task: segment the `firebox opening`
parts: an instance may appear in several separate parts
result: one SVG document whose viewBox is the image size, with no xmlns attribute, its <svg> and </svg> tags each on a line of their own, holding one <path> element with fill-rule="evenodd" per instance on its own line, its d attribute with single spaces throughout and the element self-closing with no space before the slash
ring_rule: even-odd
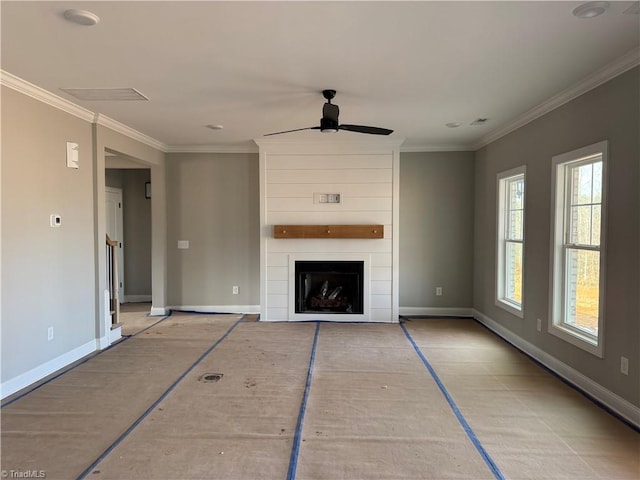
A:
<svg viewBox="0 0 640 480">
<path fill-rule="evenodd" d="M 363 314 L 363 283 L 364 261 L 295 261 L 295 294 L 296 304 L 295 309 L 296 313 L 318 313 Z"/>
</svg>

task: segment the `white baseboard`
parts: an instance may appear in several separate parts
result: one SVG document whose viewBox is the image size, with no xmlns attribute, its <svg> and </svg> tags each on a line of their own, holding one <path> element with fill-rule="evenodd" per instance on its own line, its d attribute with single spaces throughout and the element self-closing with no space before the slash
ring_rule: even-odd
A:
<svg viewBox="0 0 640 480">
<path fill-rule="evenodd" d="M 115 328 L 110 330 L 109 335 L 109 343 L 112 344 L 122 338 L 122 330 L 121 326 L 119 326 Z"/>
<path fill-rule="evenodd" d="M 252 314 L 256 314 L 260 313 L 260 305 L 184 305 L 179 306 L 169 306 L 165 308 L 170 310 L 203 313 L 231 313 Z"/>
<path fill-rule="evenodd" d="M 400 307 L 399 312 L 401 316 L 434 316 L 457 317 L 473 317 L 473 308 L 449 308 L 427 307 Z"/>
<path fill-rule="evenodd" d="M 123 303 L 148 303 L 152 301 L 152 295 L 125 295 L 124 300 L 123 298 Z"/>
<path fill-rule="evenodd" d="M 149 316 L 165 316 L 169 314 L 170 309 L 167 307 L 151 307 L 150 311 Z"/>
<path fill-rule="evenodd" d="M 473 309 L 473 317 L 488 328 L 568 382 L 584 392 L 635 426 L 640 428 L 640 409 L 626 400 L 569 366 L 532 344 L 523 339 L 479 311 Z"/>
<path fill-rule="evenodd" d="M 96 350 L 102 350 L 106 348 L 110 345 L 110 339 L 109 335 L 105 335 L 95 340 L 96 348 Z"/>
<path fill-rule="evenodd" d="M 17 392 L 41 380 L 57 371 L 90 354 L 97 350 L 95 339 L 60 356 L 7 381 L 2 383 L 0 387 L 1 397 L 4 398 Z"/>
</svg>

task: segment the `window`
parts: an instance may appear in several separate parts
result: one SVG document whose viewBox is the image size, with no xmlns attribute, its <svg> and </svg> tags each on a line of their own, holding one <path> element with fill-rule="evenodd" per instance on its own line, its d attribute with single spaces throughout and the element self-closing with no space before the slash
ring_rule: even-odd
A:
<svg viewBox="0 0 640 480">
<path fill-rule="evenodd" d="M 607 142 L 601 142 L 553 158 L 553 179 L 555 184 L 553 245 L 552 256 L 552 274 L 550 332 L 555 335 L 598 356 L 603 356 L 603 308 L 604 278 L 602 267 L 606 202 L 605 192 L 607 160 Z"/>
<path fill-rule="evenodd" d="M 523 314 L 523 269 L 525 205 L 525 166 L 498 174 L 497 229 L 496 284 L 496 305 L 522 318 Z"/>
</svg>

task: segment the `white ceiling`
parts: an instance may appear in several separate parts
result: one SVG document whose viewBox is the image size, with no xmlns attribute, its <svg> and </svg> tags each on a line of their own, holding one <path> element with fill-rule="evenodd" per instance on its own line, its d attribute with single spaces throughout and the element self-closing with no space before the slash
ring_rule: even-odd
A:
<svg viewBox="0 0 640 480">
<path fill-rule="evenodd" d="M 635 2 L 610 2 L 610 8 L 598 18 L 578 19 L 570 12 L 583 2 L 355 2 L 211 2 L 123 2 L 1 1 L 2 69 L 92 111 L 106 115 L 174 149 L 180 146 L 228 149 L 251 148 L 252 140 L 270 132 L 318 125 L 324 100 L 319 91 L 329 88 L 339 91 L 334 101 L 341 109 L 340 122 L 393 128 L 395 137 L 406 138 L 402 149 L 472 148 L 504 131 L 534 108 L 629 54 L 640 45 L 639 15 L 622 13 Z M 114 88 L 133 87 L 146 96 L 150 101 L 78 101 L 60 88 Z M 71 7 L 89 10 L 101 17 L 96 27 L 79 26 L 64 19 L 63 12 Z M 324 135 L 317 131 L 286 134 L 294 138 Z M 484 126 L 469 126 L 478 117 L 489 118 Z M 216 131 L 206 128 L 208 124 L 223 124 L 225 129 Z M 339 132 L 342 137 L 361 137 L 361 133 Z M 460 128 L 446 128 L 447 122 L 462 122 Z"/>
</svg>

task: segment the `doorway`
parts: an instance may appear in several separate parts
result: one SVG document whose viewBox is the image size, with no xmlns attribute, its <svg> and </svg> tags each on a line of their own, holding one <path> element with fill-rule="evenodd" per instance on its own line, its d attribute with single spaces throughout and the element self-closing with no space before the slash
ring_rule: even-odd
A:
<svg viewBox="0 0 640 480">
<path fill-rule="evenodd" d="M 122 268 L 120 277 L 123 287 L 119 292 L 121 303 L 150 303 L 152 299 L 152 277 L 151 244 L 152 240 L 151 225 L 152 208 L 149 188 L 151 176 L 151 171 L 149 167 L 136 159 L 121 153 L 110 151 L 105 162 L 105 186 L 107 193 L 105 203 L 107 208 L 106 217 L 106 230 L 109 235 L 112 212 L 116 211 L 121 217 L 121 228 L 118 232 L 122 235 L 118 240 L 122 242 L 122 248 L 117 252 L 122 254 Z M 122 195 L 119 211 L 109 205 L 111 201 L 109 191 L 120 191 Z"/>
<path fill-rule="evenodd" d="M 106 187 L 121 188 L 122 194 L 123 226 L 122 230 L 124 255 L 123 301 L 144 302 L 150 305 L 150 314 L 154 316 L 166 316 L 166 254 L 165 181 L 165 155 L 153 145 L 148 148 L 133 140 L 137 139 L 105 127 L 98 122 L 94 126 L 95 141 L 97 146 L 95 177 L 95 239 L 95 252 L 97 260 L 96 287 L 96 338 L 99 349 L 104 349 L 121 338 L 121 327 L 114 327 L 111 322 L 108 277 L 108 250 L 105 246 L 105 237 L 107 232 L 106 203 Z M 151 184 L 152 178 L 156 185 L 152 193 L 145 183 Z M 140 185 L 141 176 L 145 178 Z"/>
<path fill-rule="evenodd" d="M 106 232 L 110 240 L 118 242 L 117 248 L 118 250 L 117 260 L 118 276 L 118 298 L 122 301 L 124 298 L 124 280 L 125 276 L 124 247 L 123 218 L 123 193 L 121 188 L 105 187 L 105 204 Z"/>
</svg>

